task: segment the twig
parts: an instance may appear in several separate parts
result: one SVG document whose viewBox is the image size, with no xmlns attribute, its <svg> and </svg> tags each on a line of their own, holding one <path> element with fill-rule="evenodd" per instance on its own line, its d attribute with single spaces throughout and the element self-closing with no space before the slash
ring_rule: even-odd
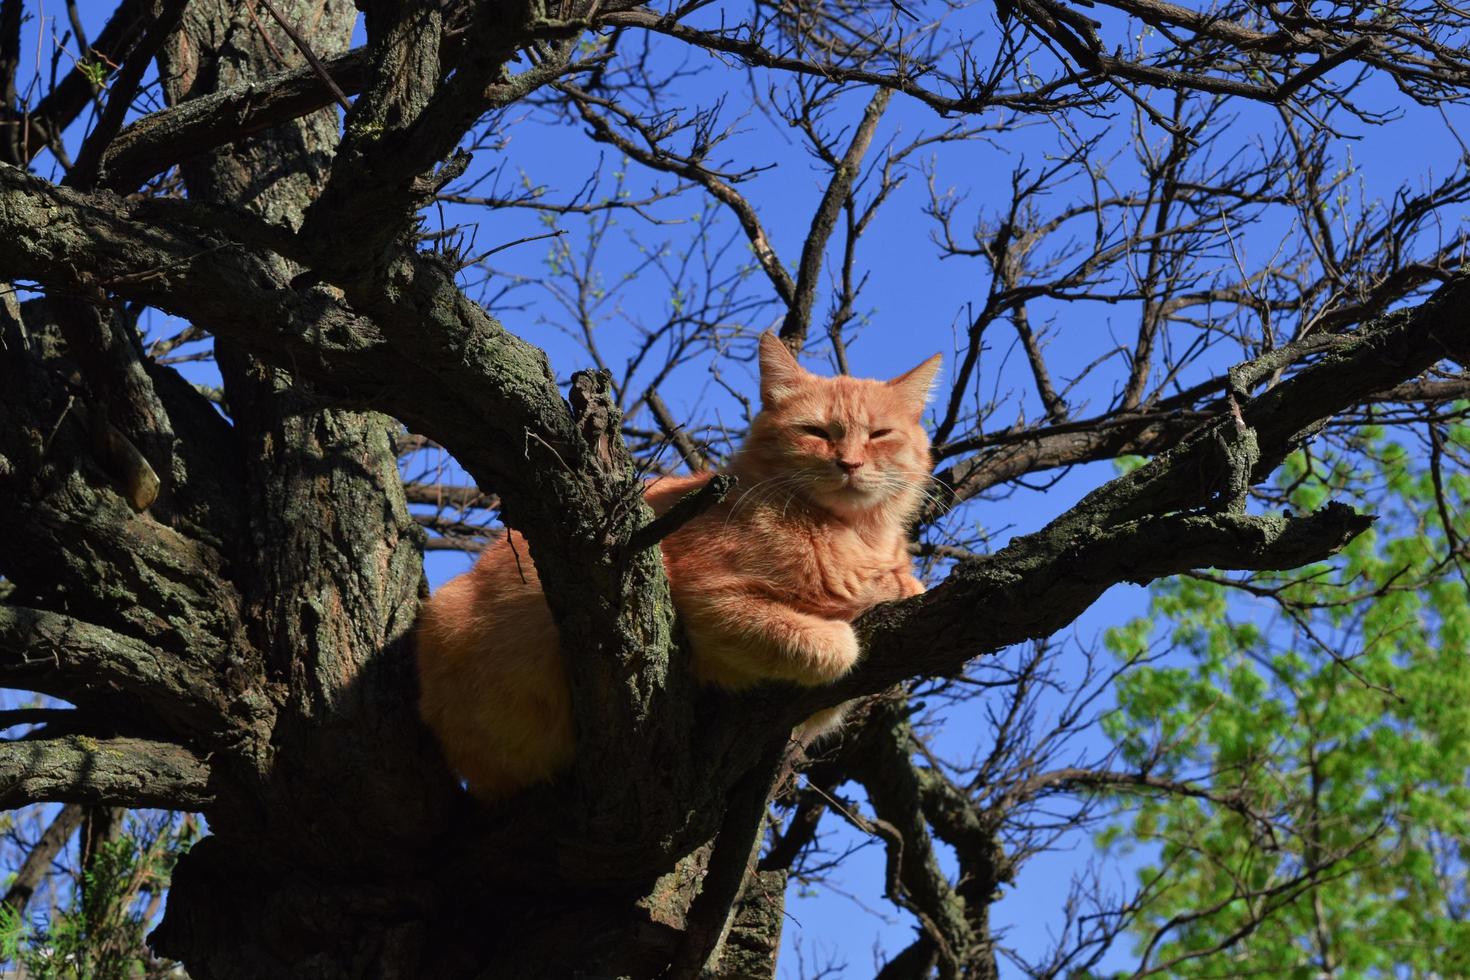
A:
<svg viewBox="0 0 1470 980">
<path fill-rule="evenodd" d="M 525 237 L 501 244 L 463 263 L 464 266 L 472 266 L 499 252 L 519 245 L 546 239 L 558 237 L 568 234 L 564 228 L 554 231 L 537 235 Z"/>
<path fill-rule="evenodd" d="M 107 102 L 93 130 L 85 140 L 73 167 L 68 172 L 63 184 L 85 190 L 91 190 L 98 178 L 104 152 L 122 128 L 122 124 L 142 81 L 144 73 L 180 20 L 189 0 L 172 0 L 162 10 L 124 60 L 116 80 L 109 90 Z"/>
<path fill-rule="evenodd" d="M 316 73 L 329 88 L 340 107 L 346 112 L 352 108 L 345 94 L 328 72 L 325 66 L 315 54 L 307 43 L 283 17 L 269 0 L 259 0 L 305 58 Z"/>
<path fill-rule="evenodd" d="M 684 495 L 666 512 L 638 530 L 631 536 L 628 546 L 630 553 L 636 553 L 656 545 L 664 538 L 724 498 L 736 484 L 736 478 L 727 474 L 717 474 L 696 491 Z"/>
</svg>

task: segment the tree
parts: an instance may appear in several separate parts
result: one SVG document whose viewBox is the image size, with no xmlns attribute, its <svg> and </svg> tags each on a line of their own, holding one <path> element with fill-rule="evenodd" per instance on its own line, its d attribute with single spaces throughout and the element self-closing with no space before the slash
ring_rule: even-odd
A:
<svg viewBox="0 0 1470 980">
<path fill-rule="evenodd" d="M 0 908 L 4 958 L 14 966 L 18 975 L 55 980 L 106 980 L 127 978 L 179 976 L 177 964 L 153 957 L 147 949 L 144 934 L 162 904 L 172 864 L 197 834 L 197 825 L 191 815 L 162 814 L 139 820 L 101 807 L 85 813 L 82 807 L 71 804 L 61 808 L 29 850 Z M 79 862 L 65 873 L 67 895 L 54 897 L 42 926 L 37 929 L 24 913 L 35 896 L 36 885 L 64 875 L 44 873 L 75 828 L 81 836 Z"/>
<path fill-rule="evenodd" d="M 702 5 L 363 2 L 366 45 L 350 49 L 357 10 L 336 0 L 123 0 L 94 38 L 73 4 L 49 84 L 22 37 L 52 30 L 18 0 L 0 0 L 0 68 L 6 81 L 0 196 L 0 277 L 18 284 L 0 311 L 0 574 L 0 683 L 66 701 L 29 734 L 0 744 L 0 802 L 199 812 L 210 832 L 179 859 L 153 945 L 197 976 L 771 976 L 787 878 L 817 874 L 812 843 L 839 785 L 860 783 L 873 815 L 840 808 L 888 848 L 887 895 L 914 915 L 918 935 L 882 976 L 995 976 L 990 902 L 1052 830 L 1030 816 L 1053 794 L 1149 785 L 1148 750 L 1112 766 L 1053 767 L 1066 735 L 1086 722 L 1086 697 L 1048 729 L 1029 706 L 1055 661 L 1048 640 L 1112 586 L 1199 569 L 1289 570 L 1322 561 L 1361 538 L 1373 519 L 1334 499 L 1287 512 L 1257 488 L 1303 447 L 1352 438 L 1363 417 L 1439 427 L 1463 410 L 1470 286 L 1457 276 L 1465 233 L 1441 227 L 1470 188 L 1463 168 L 1385 199 L 1355 199 L 1336 131 L 1392 121 L 1373 108 L 1387 84 L 1423 107 L 1450 107 L 1470 91 L 1462 12 L 1447 5 L 1305 8 L 1250 0 L 1206 13 L 1146 0 L 1101 0 L 1085 14 L 1053 0 L 1015 0 L 987 9 L 807 2 L 716 12 Z M 642 472 L 717 464 L 744 425 L 733 373 L 768 319 L 793 351 L 822 351 L 840 371 L 866 328 L 873 236 L 912 173 L 925 172 L 938 255 L 982 270 L 934 414 L 936 494 L 914 544 L 935 587 L 861 619 L 862 663 L 829 689 L 700 692 L 688 676 L 647 510 L 637 496 Z M 527 536 L 564 636 L 579 738 L 571 773 L 492 809 L 469 802 L 414 716 L 411 635 L 427 547 L 472 547 L 490 510 Z M 1031 476 L 1127 455 L 1148 456 L 1044 526 L 988 554 L 974 515 Z M 796 136 L 822 179 L 793 243 L 759 201 L 761 161 L 722 159 L 761 118 Z M 1008 200 L 973 219 L 925 156 L 965 152 L 1045 123 L 1056 150 L 1010 173 Z M 565 194 L 499 171 L 510 133 L 572 130 L 622 161 Z M 441 206 L 483 207 L 489 226 L 529 209 L 545 216 L 550 252 L 543 272 L 508 274 L 460 228 L 432 225 Z M 984 699 L 995 717 L 992 744 L 968 767 L 943 764 L 912 720 L 915 699 Z M 557 299 L 587 368 L 559 382 L 521 298 L 533 287 Z M 1045 345 L 1102 309 L 1126 312 L 1133 336 L 1084 365 Z M 809 756 L 788 732 L 816 709 L 859 701 L 842 744 Z M 733 390 L 727 414 L 682 415 L 675 379 L 700 368 Z M 617 250 L 607 231 L 623 218 L 664 234 L 677 207 L 679 246 Z M 983 355 L 1011 335 L 1029 391 L 1009 396 Z M 209 339 L 220 384 L 199 389 L 168 361 Z M 692 81 L 706 70 L 765 115 L 745 122 Z M 656 316 L 605 326 L 647 281 L 668 298 Z M 187 323 L 143 346 L 150 310 Z M 428 468 L 433 446 L 450 454 L 470 482 Z M 1099 942 L 1078 941 L 1054 963 L 1083 967 Z M 1263 138 L 1240 149 L 1241 118 L 1262 122 Z M 960 876 L 940 872 L 939 843 L 954 849 Z M 1169 901 L 1208 901 L 1182 877 Z M 922 109 L 922 129 L 884 128 Z M 1150 786 L 1187 797 L 1195 782 Z"/>
<path fill-rule="evenodd" d="M 1465 452 L 1464 425 L 1434 426 L 1428 453 L 1413 453 L 1378 426 L 1364 428 L 1356 453 L 1292 459 L 1275 491 L 1294 507 L 1309 507 L 1329 494 L 1349 496 L 1382 516 L 1378 525 L 1345 548 L 1346 562 L 1236 580 L 1195 572 L 1157 590 L 1153 610 L 1190 652 L 1184 666 L 1146 667 L 1122 680 L 1122 711 L 1111 720 L 1129 761 L 1166 780 L 1213 786 L 1211 793 L 1148 796 L 1119 840 L 1158 842 L 1158 860 L 1145 869 L 1133 926 L 1149 966 L 1177 976 L 1217 976 L 1224 973 L 1308 976 L 1389 973 L 1453 976 L 1467 972 L 1463 861 L 1466 846 L 1464 678 L 1466 603 L 1460 564 L 1466 478 L 1432 461 Z M 1235 589 L 1246 589 L 1288 624 L 1285 630 L 1227 599 Z M 1124 655 L 1136 655 L 1152 624 L 1140 623 L 1113 638 Z"/>
</svg>

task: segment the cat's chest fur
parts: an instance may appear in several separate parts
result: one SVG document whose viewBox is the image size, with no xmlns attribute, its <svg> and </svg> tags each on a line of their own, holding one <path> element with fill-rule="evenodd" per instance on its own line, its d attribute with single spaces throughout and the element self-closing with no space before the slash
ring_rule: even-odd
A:
<svg viewBox="0 0 1470 980">
<path fill-rule="evenodd" d="M 826 607 L 821 614 L 853 619 L 874 605 L 897 597 L 896 576 L 907 572 L 909 561 L 901 536 L 895 534 L 869 539 L 852 529 L 844 528 L 814 535 L 808 561 L 812 574 L 801 578 L 792 584 L 799 589 L 804 582 L 816 601 Z"/>
<path fill-rule="evenodd" d="M 739 580 L 741 589 L 757 590 L 771 600 L 820 617 L 851 621 L 876 604 L 910 595 L 910 560 L 901 523 L 875 514 L 868 519 L 844 519 L 789 498 L 737 493 L 678 530 L 664 542 L 664 556 L 677 599 L 689 589 L 706 589 Z M 645 497 L 657 513 L 665 512 L 679 497 L 705 484 L 710 474 L 666 479 L 651 485 Z"/>
<path fill-rule="evenodd" d="M 910 564 L 903 538 L 897 533 L 859 528 L 837 522 L 791 520 L 789 514 L 771 520 L 758 513 L 744 523 L 737 561 L 745 570 L 758 576 L 774 594 L 796 607 L 820 616 L 851 620 L 878 603 L 899 597 L 898 575 L 906 575 Z"/>
</svg>

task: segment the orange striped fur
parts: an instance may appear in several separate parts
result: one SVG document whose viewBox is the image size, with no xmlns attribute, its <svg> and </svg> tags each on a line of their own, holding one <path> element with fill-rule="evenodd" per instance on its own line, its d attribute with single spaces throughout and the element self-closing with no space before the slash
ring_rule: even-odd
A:
<svg viewBox="0 0 1470 980">
<path fill-rule="evenodd" d="M 702 681 L 733 690 L 774 679 L 808 686 L 829 683 L 849 671 L 860 654 L 850 622 L 877 603 L 916 594 L 924 589 L 912 573 L 906 532 L 925 494 L 930 466 L 929 440 L 919 421 L 939 363 L 938 355 L 892 381 L 819 377 L 804 370 L 772 333 L 760 341 L 762 409 L 753 420 L 745 444 L 724 469 L 738 481 L 732 494 L 667 537 L 661 546 L 674 602 L 691 644 L 694 670 Z M 494 800 L 555 775 L 573 760 L 575 736 L 558 634 L 524 539 L 512 531 L 486 549 L 472 570 L 444 584 L 423 607 L 417 630 L 422 717 L 439 738 L 449 762 L 480 798 Z M 706 475 L 665 478 L 649 485 L 645 499 L 658 514 L 710 478 Z M 803 726 L 809 735 L 841 721 L 836 710 L 817 715 Z"/>
</svg>

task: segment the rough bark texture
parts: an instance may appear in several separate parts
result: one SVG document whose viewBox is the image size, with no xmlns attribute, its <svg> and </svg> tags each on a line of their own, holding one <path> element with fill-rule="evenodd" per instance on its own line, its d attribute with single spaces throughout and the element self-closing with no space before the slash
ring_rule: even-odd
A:
<svg viewBox="0 0 1470 980">
<path fill-rule="evenodd" d="M 184 857 L 167 915 L 154 938 L 161 950 L 221 975 L 357 972 L 366 967 L 384 976 L 411 975 L 424 940 L 430 889 L 418 860 L 423 832 L 442 820 L 444 774 L 433 762 L 412 709 L 411 629 L 421 582 L 421 534 L 407 513 L 393 445 L 394 424 L 383 415 L 314 407 L 321 400 L 309 384 L 231 344 L 216 349 L 238 446 L 248 474 L 241 487 L 243 542 L 234 570 L 246 633 L 262 657 L 260 681 L 272 691 L 275 711 L 269 751 L 254 789 L 259 810 L 249 820 L 220 820 L 210 844 Z M 248 201 L 248 211 L 277 226 L 297 228 L 324 181 L 338 133 L 333 111 L 314 112 L 222 151 L 190 157 L 183 168 L 191 199 L 223 206 Z M 195 2 L 162 63 L 173 102 L 248 85 L 273 68 L 276 51 L 303 58 L 278 31 L 273 52 L 267 39 L 235 4 Z M 348 3 L 278 4 L 287 23 L 312 25 L 311 42 L 325 57 L 344 51 L 357 13 Z M 226 881 L 238 904 L 231 909 L 210 901 Z M 279 258 L 271 271 L 284 280 L 298 270 Z M 341 895 L 340 905 L 313 893 L 320 887 Z M 235 909 L 256 909 L 241 922 Z M 365 888 L 333 883 L 367 880 Z"/>
<path fill-rule="evenodd" d="M 374 977 L 773 976 L 789 866 L 826 805 L 813 796 L 758 864 L 771 793 L 791 793 L 802 747 L 787 744 L 792 726 L 819 709 L 880 694 L 830 772 L 864 782 L 889 854 L 888 894 L 922 923 L 922 933 L 882 976 L 995 976 L 987 904 L 1009 872 L 987 819 L 933 770 L 917 765 L 906 703 L 886 692 L 909 677 L 955 673 L 971 658 L 1062 629 L 1110 586 L 1200 567 L 1291 568 L 1333 554 L 1372 520 L 1338 504 L 1301 516 L 1247 516 L 1242 497 L 1324 420 L 1449 358 L 1470 361 L 1470 283 L 1452 279 L 1427 304 L 1368 323 L 1290 379 L 1252 398 L 1270 363 L 1232 373 L 1226 413 L 1049 442 L 1025 463 L 1037 469 L 1138 447 L 1168 451 L 1099 489 L 1049 526 L 957 571 L 926 595 L 876 609 L 858 623 L 866 654 L 851 676 L 824 690 L 697 691 L 685 667 L 663 572 L 607 375 L 579 373 L 564 398 L 544 356 L 459 291 L 452 262 L 414 247 L 414 215 L 459 165 L 456 145 L 482 113 L 558 76 L 576 32 L 534 4 L 367 4 L 369 48 L 347 52 L 356 7 L 344 0 L 272 0 L 355 102 L 341 131 L 329 91 L 287 34 L 226 0 L 193 0 L 158 55 L 170 107 L 97 144 L 98 191 L 59 185 L 0 164 L 0 277 L 37 282 L 46 298 L 0 304 L 0 571 L 14 588 L 0 607 L 0 681 L 70 700 L 83 726 L 0 744 L 0 802 L 169 807 L 203 811 L 212 832 L 180 861 L 155 943 L 199 980 Z M 394 445 L 403 424 L 447 447 L 528 539 L 563 636 L 580 740 L 572 773 L 490 809 L 469 802 L 416 718 L 410 630 L 423 589 L 422 532 L 409 512 Z M 173 371 L 142 354 L 129 304 L 147 304 L 188 319 L 214 336 L 231 424 Z M 805 337 L 822 255 L 889 97 L 883 88 L 840 162 L 792 293 L 788 339 Z M 141 51 L 162 10 L 124 3 L 105 39 Z M 177 161 L 188 200 L 117 197 Z M 76 94 L 59 86 L 34 138 L 50 138 Z M 953 885 L 937 870 L 934 837 L 954 847 L 965 876 Z M 508 66 L 536 41 L 531 67 L 513 77 Z M 0 155 L 17 164 L 28 155 L 12 138 Z"/>
</svg>

